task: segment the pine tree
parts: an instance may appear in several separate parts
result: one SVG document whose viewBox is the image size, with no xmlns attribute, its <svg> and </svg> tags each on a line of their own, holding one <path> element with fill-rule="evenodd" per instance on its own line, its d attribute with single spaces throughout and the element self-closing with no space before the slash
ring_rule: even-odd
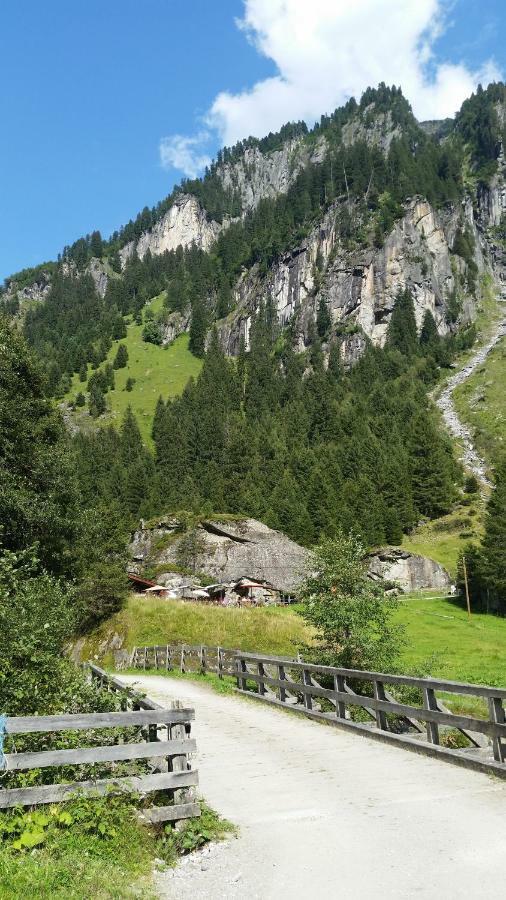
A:
<svg viewBox="0 0 506 900">
<path fill-rule="evenodd" d="M 127 348 L 125 344 L 119 344 L 113 363 L 114 370 L 120 369 L 126 367 L 128 360 L 128 352 Z"/>
<path fill-rule="evenodd" d="M 416 354 L 418 347 L 418 340 L 417 329 L 412 296 L 410 290 L 404 290 L 397 295 L 388 327 L 386 345 L 387 349 L 394 349 L 399 351 L 405 356 L 410 357 Z"/>
<path fill-rule="evenodd" d="M 196 357 L 203 357 L 205 352 L 205 342 L 207 327 L 207 317 L 205 308 L 202 300 L 198 299 L 193 302 L 189 336 L 189 349 Z"/>
<path fill-rule="evenodd" d="M 506 458 L 504 455 L 499 461 L 496 467 L 495 478 L 495 487 L 489 498 L 485 520 L 485 533 L 482 544 L 479 561 L 483 584 L 489 590 L 491 597 L 500 603 L 502 609 L 506 609 Z"/>
<path fill-rule="evenodd" d="M 316 321 L 317 333 L 321 340 L 325 340 L 332 325 L 332 321 L 327 302 L 326 301 L 322 293 L 320 291 L 320 295 Z"/>
</svg>

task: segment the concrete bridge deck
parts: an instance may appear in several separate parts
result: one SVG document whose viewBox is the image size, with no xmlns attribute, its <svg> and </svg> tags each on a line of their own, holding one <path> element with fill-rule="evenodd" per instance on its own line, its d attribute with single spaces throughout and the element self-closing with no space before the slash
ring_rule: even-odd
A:
<svg viewBox="0 0 506 900">
<path fill-rule="evenodd" d="M 135 683 L 159 704 L 174 698 L 188 701 L 197 710 L 194 731 L 199 750 L 196 763 L 200 774 L 200 792 L 211 807 L 240 827 L 239 838 L 213 848 L 209 856 L 198 856 L 175 873 L 158 877 L 159 896 L 173 900 L 219 900 L 289 900 L 335 900 L 430 898 L 503 898 L 506 891 L 506 782 L 338 730 L 238 697 L 217 694 L 206 686 L 188 681 L 139 674 L 120 676 L 126 683 Z"/>
</svg>

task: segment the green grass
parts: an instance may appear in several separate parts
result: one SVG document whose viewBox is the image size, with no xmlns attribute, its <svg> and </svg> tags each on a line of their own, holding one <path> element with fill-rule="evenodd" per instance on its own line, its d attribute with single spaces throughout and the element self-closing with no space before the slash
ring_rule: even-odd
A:
<svg viewBox="0 0 506 900">
<path fill-rule="evenodd" d="M 169 346 L 163 347 L 144 342 L 142 338 L 142 325 L 128 324 L 127 337 L 119 341 L 115 341 L 108 355 L 107 361 L 112 363 L 120 343 L 124 343 L 128 351 L 128 363 L 126 368 L 115 371 L 115 390 L 107 392 L 106 399 L 108 411 L 96 420 L 91 419 L 85 407 L 75 411 L 72 416 L 82 430 L 91 429 L 104 424 L 119 425 L 129 404 L 136 416 L 144 439 L 149 442 L 154 411 L 159 395 L 166 399 L 180 394 L 190 378 L 198 376 L 203 362 L 191 354 L 188 348 L 189 336 L 185 334 L 181 335 Z M 63 399 L 68 403 L 72 403 L 80 391 L 85 391 L 86 387 L 75 373 L 69 393 Z M 164 298 L 162 293 L 147 305 L 155 314 L 162 309 Z M 131 392 L 125 390 L 126 380 L 131 377 L 136 380 Z M 88 378 L 93 370 L 88 365 Z"/>
<path fill-rule="evenodd" d="M 402 547 L 408 551 L 428 557 L 443 565 L 452 576 L 456 575 L 458 557 L 468 543 L 478 541 L 482 532 L 482 512 L 480 500 L 476 499 L 471 506 L 458 506 L 453 512 L 448 515 L 421 525 L 412 533 L 403 539 Z"/>
<path fill-rule="evenodd" d="M 455 389 L 453 396 L 456 409 L 461 419 L 471 426 L 477 446 L 489 464 L 493 462 L 499 451 L 504 450 L 504 442 L 506 438 L 506 402 L 504 388 L 506 384 L 506 346 L 502 338 L 480 367 L 464 383 Z M 479 345 L 491 337 L 495 325 L 505 317 L 505 305 L 497 301 L 493 283 L 489 277 L 484 277 L 482 285 L 482 296 L 475 324 L 478 332 L 478 342 L 475 347 L 462 354 L 458 361 L 458 368 L 462 368 Z"/>
<path fill-rule="evenodd" d="M 469 618 L 463 604 L 459 600 L 443 599 L 406 599 L 395 614 L 397 621 L 405 626 L 407 643 L 402 655 L 401 666 L 408 670 L 417 670 L 430 659 L 428 674 L 454 680 L 502 686 L 506 686 L 506 619 L 482 613 L 475 613 Z"/>
<path fill-rule="evenodd" d="M 454 390 L 454 400 L 456 408 L 461 418 L 470 425 L 476 444 L 489 463 L 493 463 L 499 453 L 504 452 L 506 437 L 506 343 L 503 337 L 490 353 L 481 367 L 474 372 L 464 383 Z"/>
<path fill-rule="evenodd" d="M 210 607 L 196 604 L 132 596 L 126 608 L 88 638 L 83 653 L 88 658 L 95 655 L 101 642 L 116 633 L 123 637 L 125 647 L 181 642 L 241 649 L 290 656 L 295 654 L 298 644 L 311 641 L 312 633 L 293 608 L 279 607 L 250 609 Z M 461 604 L 457 600 L 433 598 L 429 595 L 408 596 L 400 603 L 395 615 L 398 622 L 406 626 L 406 644 L 400 665 L 408 671 L 418 670 L 430 660 L 430 674 L 452 679 L 506 685 L 506 619 L 477 613 L 469 620 Z"/>
<path fill-rule="evenodd" d="M 297 645 L 310 639 L 311 633 L 301 618 L 293 609 L 284 607 L 228 608 L 157 598 L 148 598 L 131 594 L 125 608 L 101 626 L 87 638 L 84 650 L 86 659 L 95 655 L 100 644 L 116 632 L 124 638 L 124 646 L 128 649 L 138 646 L 179 642 L 216 646 L 286 655 L 295 653 Z"/>
<path fill-rule="evenodd" d="M 153 860 L 157 854 L 155 839 L 149 831 L 136 822 L 131 809 L 120 810 L 116 808 L 105 813 L 103 821 L 114 828 L 114 833 L 104 838 L 95 831 L 87 831 L 75 823 L 68 828 L 56 830 L 39 846 L 31 850 L 15 851 L 6 843 L 0 842 L 0 900 L 25 900 L 28 896 L 41 900 L 59 898 L 63 900 L 119 900 L 141 896 L 147 900 L 156 896 L 151 886 Z M 15 816 L 16 812 L 2 814 L 0 824 Z M 60 808 L 73 812 L 75 804 L 70 803 Z"/>
</svg>

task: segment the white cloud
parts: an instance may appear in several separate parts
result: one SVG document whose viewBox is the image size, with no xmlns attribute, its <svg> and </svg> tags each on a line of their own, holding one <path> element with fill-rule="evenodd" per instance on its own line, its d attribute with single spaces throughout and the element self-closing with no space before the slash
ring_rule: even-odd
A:
<svg viewBox="0 0 506 900">
<path fill-rule="evenodd" d="M 192 137 L 177 134 L 169 137 L 162 138 L 159 145 L 160 161 L 163 168 L 173 168 L 181 171 L 190 178 L 196 178 L 211 162 L 211 157 L 202 152 L 202 147 L 208 141 L 210 136 L 208 132 L 202 132 Z"/>
<path fill-rule="evenodd" d="M 352 96 L 359 98 L 365 88 L 383 82 L 401 86 L 419 119 L 441 118 L 453 115 L 479 82 L 487 83 L 500 78 L 501 74 L 493 60 L 486 60 L 478 71 L 471 70 L 462 62 L 435 59 L 434 43 L 449 26 L 447 16 L 459 0 L 244 0 L 244 15 L 237 25 L 260 54 L 273 62 L 277 73 L 238 93 L 224 91 L 218 94 L 205 118 L 207 128 L 216 133 L 220 142 L 229 146 L 248 135 L 261 136 L 276 130 L 286 121 L 303 119 L 312 124 L 323 112 L 331 112 Z M 162 140 L 160 150 L 162 162 L 193 175 L 209 161 L 199 150 L 207 134 L 189 138 L 178 136 Z"/>
<path fill-rule="evenodd" d="M 259 82 L 250 89 L 236 94 L 225 91 L 217 96 L 207 117 L 208 125 L 217 128 L 224 143 L 229 145 L 250 134 L 262 136 L 290 119 L 304 119 L 311 123 L 323 112 L 330 112 L 352 96 L 358 97 L 366 87 L 377 85 L 380 81 L 401 86 L 419 119 L 452 116 L 481 79 L 485 82 L 499 78 L 500 73 L 492 60 L 487 61 L 480 71 L 471 71 L 462 63 L 436 62 L 433 55 L 434 42 L 446 28 L 445 14 L 450 9 L 449 0 L 304 0 L 245 0 L 244 17 L 239 24 L 259 53 L 273 61 L 278 74 Z"/>
</svg>

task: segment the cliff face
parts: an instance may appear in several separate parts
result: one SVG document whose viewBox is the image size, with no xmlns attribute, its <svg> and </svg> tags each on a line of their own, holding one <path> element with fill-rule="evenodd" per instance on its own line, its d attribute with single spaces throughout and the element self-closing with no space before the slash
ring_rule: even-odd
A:
<svg viewBox="0 0 506 900">
<path fill-rule="evenodd" d="M 133 241 L 124 246 L 120 252 L 120 256 L 123 266 L 129 257 L 136 251 L 141 260 L 148 250 L 155 256 L 176 249 L 180 246 L 185 247 L 195 244 L 204 251 L 208 251 L 221 229 L 219 223 L 208 220 L 206 214 L 195 197 L 187 194 L 179 196 L 164 216 L 156 224 L 153 229 L 144 232 L 136 243 Z"/>
<path fill-rule="evenodd" d="M 262 280 L 254 269 L 243 276 L 235 292 L 236 311 L 219 324 L 223 347 L 232 355 L 238 352 L 241 337 L 248 343 L 251 318 L 261 303 L 272 297 L 280 325 L 284 326 L 296 317 L 301 348 L 307 339 L 311 320 L 315 320 L 320 297 L 325 299 L 333 324 L 360 331 L 378 345 L 383 345 L 396 296 L 401 289 L 410 288 L 413 295 L 417 322 L 420 327 L 426 309 L 432 312 L 441 334 L 447 330 L 445 314 L 448 299 L 456 284 L 456 275 L 465 269 L 463 260 L 451 252 L 457 228 L 467 228 L 474 238 L 475 260 L 480 271 L 486 264 L 481 247 L 481 239 L 473 217 L 471 202 L 439 214 L 423 199 L 417 198 L 407 204 L 403 218 L 398 221 L 380 249 L 369 245 L 349 250 L 339 237 L 339 220 L 343 207 L 337 203 L 302 244 L 280 260 Z M 357 347 L 357 337 L 345 340 L 342 350 L 345 354 Z M 475 311 L 469 303 L 463 315 L 470 319 Z"/>
<path fill-rule="evenodd" d="M 240 159 L 231 163 L 224 163 L 218 167 L 218 174 L 225 189 L 237 192 L 240 196 L 244 214 L 255 208 L 262 199 L 272 199 L 287 192 L 290 186 L 302 169 L 310 163 L 317 163 L 323 160 L 327 147 L 325 138 L 321 138 L 311 148 L 300 139 L 287 141 L 281 149 L 263 153 L 256 147 L 246 149 Z"/>
</svg>

